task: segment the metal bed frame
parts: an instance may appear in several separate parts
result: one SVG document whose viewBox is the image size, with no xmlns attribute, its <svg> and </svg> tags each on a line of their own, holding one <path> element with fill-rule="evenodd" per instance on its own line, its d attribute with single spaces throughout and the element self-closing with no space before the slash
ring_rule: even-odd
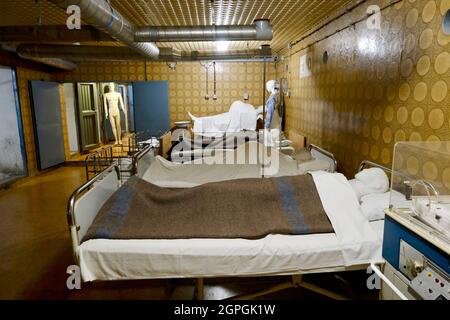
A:
<svg viewBox="0 0 450 320">
<path fill-rule="evenodd" d="M 363 160 L 365 161 L 362 161 L 359 167 L 358 172 L 360 172 L 366 168 L 367 167 L 372 167 L 379 168 L 386 172 L 387 173 L 392 174 L 392 169 L 388 168 L 374 162 L 367 160 Z"/>
<path fill-rule="evenodd" d="M 320 154 L 321 154 L 330 159 L 333 163 L 333 172 L 336 172 L 338 168 L 338 163 L 333 153 L 330 152 L 316 145 L 312 144 L 310 144 L 308 148 L 310 152 L 314 155 L 315 154 L 320 156 Z M 315 153 L 318 152 L 319 154 Z"/>
<path fill-rule="evenodd" d="M 320 159 L 324 160 L 331 161 L 332 165 L 332 172 L 336 172 L 338 168 L 338 163 L 333 153 L 330 152 L 316 145 L 312 144 L 308 145 L 308 149 L 315 158 L 316 159 Z M 210 156 L 214 154 L 215 149 L 202 149 L 201 152 L 201 157 L 206 157 Z M 186 160 L 187 161 L 192 161 L 195 157 L 194 158 L 195 155 L 191 152 L 187 152 L 188 154 Z M 183 158 L 183 152 L 180 153 L 180 158 Z M 183 161 L 180 162 L 183 163 Z M 180 161 L 175 161 L 178 162 Z"/>
<path fill-rule="evenodd" d="M 80 200 L 84 197 L 90 197 L 83 206 L 83 209 L 96 213 L 98 212 L 103 204 L 110 196 L 115 191 L 120 187 L 120 167 L 116 163 L 109 166 L 75 191 L 70 198 L 68 205 L 67 217 L 71 236 L 73 253 L 75 261 L 79 266 L 78 248 L 82 243 L 78 232 L 85 232 L 92 223 L 95 217 L 84 217 L 78 221 L 76 214 L 76 210 Z M 237 296 L 230 298 L 237 300 L 245 300 L 252 299 L 283 290 L 291 288 L 304 288 L 315 292 L 335 300 L 348 300 L 348 297 L 341 295 L 308 282 L 304 280 L 303 274 L 290 275 L 291 279 L 275 286 L 262 291 Z M 365 270 L 370 266 L 375 266 L 380 265 L 380 269 L 384 268 L 384 262 L 378 263 L 363 264 L 347 267 L 337 267 L 323 272 L 330 273 L 346 271 L 354 271 Z M 195 278 L 194 299 L 204 300 L 204 278 Z M 363 170 L 366 166 L 378 167 L 388 172 L 392 172 L 392 170 L 370 161 L 363 161 L 360 166 L 359 171 Z M 310 145 L 311 150 L 316 150 L 323 153 L 324 150 L 314 145 Z M 104 184 L 97 188 L 93 188 L 98 184 Z M 100 198 L 103 202 L 94 201 Z M 335 156 L 326 151 L 327 155 Z"/>
<path fill-rule="evenodd" d="M 108 146 L 100 149 L 94 153 L 88 155 L 85 161 L 86 181 L 88 181 L 114 164 L 118 166 L 120 175 L 119 180 L 123 183 L 127 181 L 132 176 L 136 174 L 137 170 L 137 162 L 152 148 L 149 144 L 143 143 L 138 141 L 138 134 L 134 134 L 128 138 L 128 145 L 120 145 Z"/>
</svg>

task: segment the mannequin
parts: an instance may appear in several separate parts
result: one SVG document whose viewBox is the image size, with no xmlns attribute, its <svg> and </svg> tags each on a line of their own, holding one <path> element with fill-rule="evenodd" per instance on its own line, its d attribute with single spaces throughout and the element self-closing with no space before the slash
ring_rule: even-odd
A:
<svg viewBox="0 0 450 320">
<path fill-rule="evenodd" d="M 278 95 L 280 86 L 278 82 L 279 81 L 271 80 L 266 83 L 266 90 L 271 94 L 266 104 L 266 112 L 265 129 L 281 129 L 281 120 L 277 111 L 279 100 L 278 102 L 277 95 Z"/>
<path fill-rule="evenodd" d="M 119 104 L 125 114 L 125 109 L 123 100 L 121 94 L 115 91 L 113 83 L 109 85 L 105 86 L 104 100 L 104 104 L 106 119 L 109 117 L 112 129 L 115 139 L 115 144 L 119 146 L 122 142 L 121 119 L 120 115 Z"/>
</svg>

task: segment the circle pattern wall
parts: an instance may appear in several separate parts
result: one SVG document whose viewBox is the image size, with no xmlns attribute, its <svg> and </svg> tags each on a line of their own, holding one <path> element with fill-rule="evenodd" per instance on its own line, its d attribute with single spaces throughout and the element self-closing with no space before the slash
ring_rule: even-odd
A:
<svg viewBox="0 0 450 320">
<path fill-rule="evenodd" d="M 64 72 L 56 75 L 59 81 L 139 81 L 166 80 L 169 84 L 169 93 L 170 115 L 171 122 L 189 119 L 188 111 L 197 116 L 206 116 L 226 112 L 234 101 L 243 99 L 243 95 L 246 89 L 250 96 L 249 103 L 256 107 L 263 104 L 263 63 L 236 63 L 218 62 L 216 66 L 217 74 L 217 91 L 218 99 L 214 101 L 212 97 L 214 88 L 213 81 L 213 68 L 209 68 L 208 79 L 208 91 L 210 99 L 206 101 L 206 69 L 197 62 L 179 62 L 175 70 L 170 70 L 166 64 L 161 62 L 124 62 L 106 63 L 83 63 L 73 72 Z M 275 69 L 273 64 L 266 64 L 267 79 L 275 77 Z"/>
<path fill-rule="evenodd" d="M 370 30 L 365 21 L 344 30 L 291 57 L 290 61 L 292 96 L 287 99 L 287 129 L 303 133 L 310 141 L 331 150 L 337 157 L 341 170 L 349 176 L 353 175 L 362 160 L 367 159 L 390 167 L 392 161 L 394 144 L 399 141 L 450 141 L 450 36 L 444 34 L 441 27 L 443 16 L 450 7 L 450 0 L 405 0 L 382 11 L 381 30 Z M 313 55 L 313 76 L 303 79 L 299 77 L 299 57 L 308 52 Z M 363 4 L 360 9 L 344 17 L 347 21 L 358 20 L 366 8 Z M 279 63 L 277 77 L 284 76 L 284 63 Z M 328 64 L 321 63 L 324 50 L 329 52 Z M 329 26 L 329 30 L 335 30 L 342 26 L 338 21 Z M 431 166 L 418 163 L 417 170 L 423 170 Z M 327 35 L 325 30 L 315 36 L 320 39 Z M 386 1 L 377 1 L 380 6 L 386 5 Z M 303 47 L 307 42 L 297 45 Z M 441 176 L 443 171 L 436 174 Z"/>
</svg>

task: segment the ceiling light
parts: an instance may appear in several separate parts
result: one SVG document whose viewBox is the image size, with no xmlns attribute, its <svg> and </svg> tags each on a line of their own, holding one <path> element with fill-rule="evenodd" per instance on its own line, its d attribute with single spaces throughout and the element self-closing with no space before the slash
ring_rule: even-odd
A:
<svg viewBox="0 0 450 320">
<path fill-rule="evenodd" d="M 219 51 L 227 51 L 229 47 L 229 41 L 217 41 L 216 44 L 216 50 Z"/>
</svg>

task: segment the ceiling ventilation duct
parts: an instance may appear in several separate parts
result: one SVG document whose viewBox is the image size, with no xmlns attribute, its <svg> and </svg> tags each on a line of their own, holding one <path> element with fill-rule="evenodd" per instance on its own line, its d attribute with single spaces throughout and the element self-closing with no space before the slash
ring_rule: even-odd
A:
<svg viewBox="0 0 450 320">
<path fill-rule="evenodd" d="M 159 42 L 180 42 L 203 41 L 249 41 L 253 40 L 258 41 L 272 40 L 273 36 L 273 29 L 268 19 L 261 19 L 259 20 L 255 20 L 254 25 L 248 26 L 231 25 L 217 26 L 216 25 L 208 26 L 175 27 L 171 26 L 164 27 L 158 26 L 152 26 L 137 28 L 135 35 L 135 42 L 142 42 L 150 41 Z"/>
<path fill-rule="evenodd" d="M 159 54 L 159 50 L 156 44 L 150 42 L 142 43 L 137 43 L 134 41 L 135 27 L 118 12 L 105 0 L 49 0 L 65 10 L 71 5 L 77 5 L 81 11 L 81 18 L 90 25 L 92 25 L 108 34 L 115 39 L 126 44 L 131 48 L 141 53 L 143 56 L 151 58 L 157 58 Z"/>
<path fill-rule="evenodd" d="M 40 59 L 45 58 L 56 58 L 80 62 L 103 61 L 142 61 L 146 59 L 134 51 L 126 47 L 85 46 L 59 45 L 48 45 L 22 44 L 17 49 L 17 54 L 32 57 Z M 224 53 L 212 52 L 184 52 L 171 48 L 160 48 L 160 54 L 158 59 L 148 59 L 151 61 L 185 61 L 222 60 L 243 60 L 266 59 L 268 62 L 272 57 L 272 52 L 270 46 L 262 46 L 261 49 L 238 51 L 232 51 Z"/>
</svg>

